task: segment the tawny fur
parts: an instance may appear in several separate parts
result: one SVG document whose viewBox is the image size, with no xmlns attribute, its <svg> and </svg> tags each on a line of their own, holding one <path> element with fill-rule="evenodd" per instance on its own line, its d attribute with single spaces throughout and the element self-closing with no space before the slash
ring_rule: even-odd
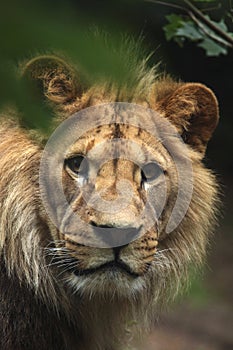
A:
<svg viewBox="0 0 233 350">
<path fill-rule="evenodd" d="M 45 57 L 44 62 L 52 62 L 38 67 L 37 60 L 29 62 L 25 69 L 33 79 L 42 80 L 44 88 L 44 93 L 57 112 L 56 125 L 81 109 L 106 102 L 127 101 L 151 108 L 170 120 L 187 143 L 194 174 L 194 185 L 191 203 L 185 217 L 177 228 L 167 236 L 165 232 L 160 232 L 161 236 L 149 270 L 141 275 L 138 281 L 122 283 L 122 291 L 115 288 L 120 281 L 107 281 L 101 274 L 82 286 L 83 278 L 72 280 L 67 276 L 62 275 L 60 269 L 51 263 L 51 258 L 48 254 L 49 247 L 59 239 L 43 207 L 39 190 L 39 166 L 43 145 L 33 138 L 33 134 L 22 128 L 16 120 L 6 113 L 2 115 L 0 129 L 0 241 L 1 261 L 0 284 L 1 301 L 0 316 L 0 347 L 5 350 L 44 349 L 110 350 L 125 349 L 129 335 L 126 330 L 133 324 L 134 331 L 143 333 L 152 327 L 159 309 L 175 298 L 178 293 L 187 283 L 190 266 L 198 267 L 205 260 L 207 244 L 210 240 L 215 222 L 217 202 L 217 187 L 215 178 L 211 171 L 205 168 L 202 161 L 207 143 L 217 123 L 218 115 L 217 103 L 211 91 L 199 84 L 186 84 L 174 82 L 169 78 L 158 78 L 153 70 L 146 70 L 144 63 L 140 65 L 137 82 L 133 89 L 108 82 L 82 89 L 79 85 L 74 68 L 69 71 L 61 58 L 53 67 L 54 57 Z M 168 206 L 162 217 L 163 223 L 167 222 L 171 210 Z M 198 116 L 197 121 L 191 119 L 193 115 Z M 89 255 L 96 251 L 89 248 Z"/>
</svg>

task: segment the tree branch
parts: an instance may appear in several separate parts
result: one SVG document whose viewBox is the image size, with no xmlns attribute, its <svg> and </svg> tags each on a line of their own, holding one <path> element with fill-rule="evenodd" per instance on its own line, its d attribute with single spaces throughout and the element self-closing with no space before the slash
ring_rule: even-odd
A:
<svg viewBox="0 0 233 350">
<path fill-rule="evenodd" d="M 168 2 L 163 1 L 151 0 L 145 0 L 143 1 L 148 2 L 162 5 L 170 7 L 181 10 L 185 12 L 187 12 L 187 9 L 181 6 Z"/>
<path fill-rule="evenodd" d="M 211 29 L 230 44 L 230 47 L 233 48 L 233 38 L 224 31 L 217 26 L 210 20 L 205 16 L 204 16 L 202 12 L 195 7 L 189 0 L 183 0 L 189 7 L 193 13 L 201 19 L 203 23 L 204 23 Z"/>
<path fill-rule="evenodd" d="M 213 32 L 209 32 L 200 20 L 198 20 L 196 16 L 190 11 L 189 15 L 191 18 L 196 24 L 204 34 L 214 41 L 221 45 L 228 46 L 226 47 L 232 48 L 232 46 L 231 44 L 227 42 L 219 36 L 215 35 Z"/>
<path fill-rule="evenodd" d="M 165 1 L 149 0 L 145 0 L 145 1 L 170 7 L 181 10 L 187 13 L 189 17 L 193 19 L 196 24 L 205 32 L 205 34 L 212 38 L 215 41 L 222 45 L 224 45 L 230 48 L 233 48 L 233 38 L 229 35 L 223 30 L 216 25 L 210 20 L 195 6 L 188 0 L 183 0 L 183 2 L 190 8 L 188 8 Z M 199 17 L 201 21 L 215 33 L 218 35 L 214 36 L 216 35 L 210 33 L 205 29 L 203 25 L 197 18 L 198 17 Z"/>
</svg>

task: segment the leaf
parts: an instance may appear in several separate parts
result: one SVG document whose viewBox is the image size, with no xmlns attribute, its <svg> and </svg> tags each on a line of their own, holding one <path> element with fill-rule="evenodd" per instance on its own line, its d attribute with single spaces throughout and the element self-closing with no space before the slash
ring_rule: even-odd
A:
<svg viewBox="0 0 233 350">
<path fill-rule="evenodd" d="M 224 32 L 226 32 L 228 35 L 233 36 L 233 33 L 228 31 L 228 28 L 226 24 L 224 19 L 222 18 L 219 22 L 213 21 L 208 15 L 204 16 L 208 19 L 208 21 L 213 23 L 213 24 Z M 203 24 L 203 25 L 207 31 L 209 31 L 211 33 L 216 35 L 214 31 L 207 26 L 208 25 Z"/>
<path fill-rule="evenodd" d="M 206 37 L 202 42 L 197 45 L 202 48 L 206 51 L 206 55 L 209 56 L 216 57 L 220 55 L 221 54 L 226 55 L 227 53 L 227 49 L 222 46 L 221 46 L 214 41 Z"/>
<path fill-rule="evenodd" d="M 197 45 L 205 50 L 207 56 L 218 56 L 221 54 L 226 55 L 227 53 L 226 41 L 219 35 L 208 26 L 204 23 L 199 27 L 196 23 L 189 19 L 185 19 L 185 17 L 174 14 L 170 15 L 166 17 L 169 22 L 164 28 L 166 39 L 169 40 L 173 39 L 178 45 L 182 47 L 185 40 L 187 39 L 193 42 L 197 42 Z M 224 32 L 233 37 L 233 33 L 229 32 L 224 20 L 223 18 L 218 22 L 213 21 L 209 16 L 206 16 L 207 19 Z"/>
<path fill-rule="evenodd" d="M 224 31 L 228 32 L 226 31 L 228 31 L 227 25 L 225 23 L 224 19 L 221 19 L 220 22 L 214 22 L 216 26 L 217 26 Z"/>
<path fill-rule="evenodd" d="M 185 22 L 184 20 L 182 23 L 182 27 L 180 27 L 177 31 L 176 35 L 179 36 L 184 37 L 191 40 L 192 41 L 196 41 L 202 39 L 203 37 L 202 35 L 194 23 L 190 21 Z"/>
<path fill-rule="evenodd" d="M 168 20 L 169 24 L 168 24 L 163 27 L 165 34 L 166 38 L 168 41 L 175 37 L 177 33 L 177 31 L 181 26 L 182 28 L 182 24 L 183 20 L 182 17 L 175 14 L 170 14 L 172 15 L 167 15 L 166 18 Z"/>
<path fill-rule="evenodd" d="M 226 25 L 224 20 L 223 18 L 218 22 L 217 22 L 213 20 L 207 15 L 205 17 L 207 18 L 209 22 L 212 22 L 215 26 L 220 28 L 222 30 L 226 32 L 228 31 L 227 25 Z"/>
<path fill-rule="evenodd" d="M 167 19 L 170 23 L 165 26 L 164 29 L 167 41 L 173 39 L 179 43 L 181 43 L 185 40 L 181 40 L 185 38 L 186 38 L 192 41 L 196 41 L 202 39 L 202 35 L 196 26 L 192 21 L 186 21 L 180 16 L 173 14 L 166 16 Z"/>
<path fill-rule="evenodd" d="M 204 27 L 205 31 L 203 34 L 203 40 L 208 39 L 211 41 L 212 41 L 218 46 L 223 48 L 223 51 L 226 51 L 224 50 L 225 48 L 227 43 L 225 39 L 220 35 L 205 24 L 203 24 L 203 29 Z M 226 24 L 225 23 L 224 19 L 222 19 L 218 22 L 213 21 L 209 16 L 205 16 L 206 18 L 223 32 L 224 32 L 230 36 L 233 37 L 233 33 L 229 32 L 228 33 L 228 28 Z M 209 43 L 206 45 L 209 46 Z"/>
</svg>

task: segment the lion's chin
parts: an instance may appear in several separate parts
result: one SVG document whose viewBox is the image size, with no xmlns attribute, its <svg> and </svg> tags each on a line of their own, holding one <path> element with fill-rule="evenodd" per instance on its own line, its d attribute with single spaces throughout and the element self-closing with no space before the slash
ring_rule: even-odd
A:
<svg viewBox="0 0 233 350">
<path fill-rule="evenodd" d="M 144 277 L 133 273 L 128 271 L 121 267 L 114 266 L 113 268 L 110 264 L 104 264 L 107 266 L 102 266 L 94 271 L 88 271 L 84 273 L 80 273 L 80 271 L 75 272 L 71 274 L 67 277 L 67 281 L 69 285 L 72 289 L 74 293 L 89 297 L 97 296 L 101 297 L 114 296 L 121 296 L 128 297 L 142 292 L 145 287 L 145 282 Z"/>
</svg>

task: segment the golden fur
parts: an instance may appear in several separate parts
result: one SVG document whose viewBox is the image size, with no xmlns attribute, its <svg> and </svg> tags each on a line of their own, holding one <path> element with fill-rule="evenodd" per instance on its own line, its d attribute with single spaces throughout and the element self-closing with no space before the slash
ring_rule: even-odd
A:
<svg viewBox="0 0 233 350">
<path fill-rule="evenodd" d="M 155 157 L 161 161 L 166 168 L 169 193 L 165 209 L 160 219 L 160 231 L 153 227 L 142 237 L 122 248 L 121 257 L 138 277 L 131 276 L 121 271 L 97 271 L 90 275 L 73 275 L 61 260 L 60 267 L 56 259 L 58 254 L 64 254 L 65 259 L 73 258 L 77 260 L 77 269 L 83 270 L 97 267 L 104 262 L 112 260 L 112 248 L 93 248 L 80 245 L 57 231 L 44 209 L 39 193 L 39 167 L 43 144 L 34 139 L 31 133 L 21 127 L 16 120 L 3 113 L 0 128 L 0 167 L 1 171 L 0 188 L 0 240 L 1 264 L 5 283 L 13 283 L 12 291 L 7 294 L 5 304 L 10 305 L 14 300 L 14 288 L 22 288 L 21 302 L 23 309 L 26 302 L 26 294 L 29 290 L 31 304 L 38 303 L 46 306 L 48 317 L 56 323 L 57 330 L 54 349 L 102 350 L 124 348 L 128 336 L 126 329 L 134 320 L 136 332 L 151 328 L 161 306 L 172 300 L 187 282 L 189 267 L 199 267 L 205 257 L 207 244 L 210 239 L 216 214 L 217 188 L 215 178 L 211 171 L 205 168 L 202 161 L 207 143 L 215 128 L 218 120 L 218 109 L 216 100 L 212 92 L 201 84 L 186 84 L 174 82 L 168 78 L 157 78 L 154 69 L 147 71 L 143 63 L 140 67 L 140 76 L 133 90 L 126 85 L 119 87 L 114 83 L 106 82 L 95 86 L 83 87 L 78 78 L 78 73 L 60 58 L 49 56 L 32 59 L 22 70 L 22 75 L 43 83 L 43 93 L 55 109 L 58 117 L 54 123 L 57 125 L 74 113 L 85 108 L 106 102 L 127 101 L 151 108 L 172 122 L 187 144 L 188 156 L 192 161 L 194 184 L 192 198 L 187 212 L 181 223 L 173 232 L 166 234 L 165 230 L 177 193 L 177 173 L 171 158 L 161 143 L 149 136 L 146 131 L 140 131 L 135 127 L 118 126 L 119 137 L 135 140 L 145 147 L 150 147 Z M 110 217 L 93 211 L 82 211 L 79 197 L 73 203 L 74 209 L 79 211 L 84 221 L 103 225 L 110 222 L 118 226 L 131 225 L 135 217 L 142 208 L 139 173 L 133 175 L 133 162 L 121 159 L 117 164 L 117 169 L 113 168 L 113 160 L 104 164 L 98 177 L 96 185 L 100 190 L 107 189 L 104 195 L 106 200 L 114 200 L 116 196 L 115 179 L 126 179 L 132 183 L 134 196 L 130 211 L 124 211 Z M 116 131 L 116 124 L 96 130 L 74 144 L 71 153 L 78 154 L 113 136 Z M 1 336 L 1 345 L 5 350 L 16 349 L 26 349 L 21 342 L 27 340 L 26 331 L 19 333 L 18 337 L 4 326 Z M 38 318 L 38 328 L 29 336 L 33 349 L 45 349 L 49 340 L 37 344 L 33 337 L 40 336 L 46 331 L 46 321 L 39 321 L 39 312 L 33 310 L 32 318 Z M 68 198 L 74 193 L 73 176 L 68 170 L 64 168 L 64 189 Z M 18 313 L 14 321 L 16 328 L 30 323 L 29 319 Z M 0 315 L 0 321 L 4 323 L 10 312 Z M 53 329 L 49 337 L 53 338 Z"/>
</svg>

